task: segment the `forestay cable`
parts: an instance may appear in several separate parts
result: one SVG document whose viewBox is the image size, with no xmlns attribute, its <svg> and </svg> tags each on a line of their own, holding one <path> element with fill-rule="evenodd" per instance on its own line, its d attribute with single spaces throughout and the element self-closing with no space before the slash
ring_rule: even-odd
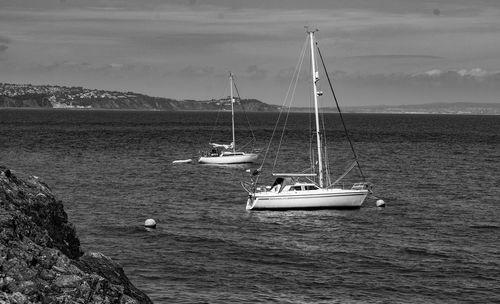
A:
<svg viewBox="0 0 500 304">
<path fill-rule="evenodd" d="M 357 165 L 363 180 L 366 180 L 358 160 L 358 157 L 353 145 L 351 139 L 347 130 L 345 122 L 337 99 L 334 91 L 333 86 L 326 68 L 326 66 L 317 42 L 316 41 L 316 46 L 326 75 L 327 77 L 328 82 L 333 95 L 334 100 L 343 126 L 344 130 L 352 151 Z"/>
</svg>

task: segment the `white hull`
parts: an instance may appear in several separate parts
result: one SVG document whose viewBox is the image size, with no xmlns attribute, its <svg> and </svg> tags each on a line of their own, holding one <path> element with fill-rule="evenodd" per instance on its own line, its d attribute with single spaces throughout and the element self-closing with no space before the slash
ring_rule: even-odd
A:
<svg viewBox="0 0 500 304">
<path fill-rule="evenodd" d="M 258 154 L 249 153 L 245 153 L 241 155 L 229 155 L 207 156 L 203 156 L 199 158 L 198 162 L 202 164 L 234 164 L 247 163 L 251 163 L 255 162 L 258 158 Z"/>
<path fill-rule="evenodd" d="M 312 95 L 314 103 L 314 132 L 317 155 L 311 159 L 311 166 L 310 171 L 306 170 L 294 173 L 278 173 L 274 172 L 278 158 L 278 150 L 272 171 L 273 175 L 277 177 L 273 184 L 265 187 L 257 187 L 261 167 L 252 174 L 251 183 L 242 183 L 243 188 L 249 193 L 246 209 L 250 210 L 326 209 L 333 208 L 339 209 L 346 208 L 352 209 L 360 208 L 370 191 L 371 186 L 365 182 L 354 184 L 351 189 L 328 188 L 331 184 L 328 178 L 330 174 L 326 155 L 326 148 L 321 145 L 326 138 L 321 134 L 321 123 L 318 97 L 323 95 L 318 86 L 319 76 L 315 54 L 314 34 L 317 30 L 307 30 L 310 44 L 311 66 L 311 75 Z M 333 185 L 346 176 L 355 165 L 359 166 L 353 145 L 348 139 L 356 159 L 351 166 Z M 292 83 L 299 81 L 300 69 L 296 69 Z M 332 88 L 335 101 L 338 107 L 337 100 Z M 299 179 L 307 177 L 306 181 Z M 359 168 L 364 181 L 364 176 Z M 322 64 L 321 54 L 319 53 Z M 345 128 L 342 116 L 342 122 Z"/>
<path fill-rule="evenodd" d="M 192 159 L 186 159 L 182 160 L 176 160 L 172 161 L 173 164 L 186 163 L 191 163 L 192 161 Z"/>
<path fill-rule="evenodd" d="M 364 200 L 368 194 L 368 190 L 355 190 L 333 189 L 319 189 L 312 191 L 298 191 L 282 193 L 278 193 L 269 191 L 262 192 L 258 192 L 249 195 L 246 208 L 248 210 L 277 210 L 300 209 L 323 209 L 336 208 L 338 209 L 347 208 L 351 209 L 360 208 Z"/>
</svg>

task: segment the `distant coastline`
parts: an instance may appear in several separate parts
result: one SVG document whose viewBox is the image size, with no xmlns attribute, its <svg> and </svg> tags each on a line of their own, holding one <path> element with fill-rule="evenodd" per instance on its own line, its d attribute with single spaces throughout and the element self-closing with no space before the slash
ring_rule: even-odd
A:
<svg viewBox="0 0 500 304">
<path fill-rule="evenodd" d="M 97 109 L 120 110 L 176 111 L 208 111 L 229 110 L 231 106 L 229 97 L 223 97 L 218 99 L 200 100 L 178 100 L 161 97 L 152 97 L 147 95 L 131 92 L 125 92 L 90 89 L 79 87 L 72 87 L 48 85 L 16 84 L 0 83 L 0 108 L 48 108 L 71 109 Z M 382 105 L 372 106 L 342 107 L 342 111 L 346 113 L 412 114 L 496 115 L 500 115 L 500 103 L 492 103 L 456 102 L 454 103 L 437 103 L 413 105 Z M 236 111 L 261 112 L 275 112 L 280 111 L 281 107 L 277 105 L 271 105 L 256 99 L 237 99 L 234 105 Z M 308 112 L 309 108 L 293 107 L 292 112 Z M 338 112 L 334 107 L 323 109 L 327 112 Z"/>
<path fill-rule="evenodd" d="M 387 105 L 347 108 L 343 111 L 349 112 L 364 113 L 374 113 L 397 114 L 442 114 L 465 115 L 500 115 L 500 103 L 484 103 L 462 102 L 455 102 L 451 103 L 434 103 L 411 105 L 405 105 L 391 106 Z"/>
<path fill-rule="evenodd" d="M 361 113 L 384 114 L 434 114 L 447 115 L 445 114 L 454 115 L 500 115 L 500 103 L 490 103 L 456 102 L 451 103 L 434 103 L 405 105 L 384 105 L 370 106 L 348 107 L 341 108 L 344 113 Z M 326 108 L 325 112 L 337 112 L 337 110 L 333 108 Z"/>
<path fill-rule="evenodd" d="M 230 110 L 231 105 L 229 96 L 217 99 L 203 100 L 177 100 L 169 98 L 157 97 L 152 97 L 147 95 L 131 92 L 108 91 L 104 90 L 90 89 L 79 87 L 71 87 L 47 85 L 15 84 L 0 83 L 0 108 L 48 108 L 71 109 L 98 109 L 121 110 L 178 111 L 207 111 Z M 279 110 L 278 106 L 267 104 L 255 99 L 237 99 L 234 105 L 236 111 L 266 111 L 270 112 Z"/>
</svg>

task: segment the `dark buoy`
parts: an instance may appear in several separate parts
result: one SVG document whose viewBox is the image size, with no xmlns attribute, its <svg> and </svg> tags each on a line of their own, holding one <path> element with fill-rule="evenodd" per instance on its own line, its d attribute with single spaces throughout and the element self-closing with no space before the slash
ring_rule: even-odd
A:
<svg viewBox="0 0 500 304">
<path fill-rule="evenodd" d="M 148 228 L 156 228 L 156 221 L 153 219 L 147 219 L 144 224 L 145 227 Z"/>
</svg>

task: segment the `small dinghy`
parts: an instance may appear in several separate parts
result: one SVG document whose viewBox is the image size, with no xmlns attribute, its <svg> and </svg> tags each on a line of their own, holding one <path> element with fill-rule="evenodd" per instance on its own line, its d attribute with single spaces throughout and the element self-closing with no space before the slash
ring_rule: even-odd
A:
<svg viewBox="0 0 500 304">
<path fill-rule="evenodd" d="M 182 160 L 175 160 L 171 162 L 174 164 L 178 164 L 187 163 L 191 163 L 192 161 L 192 159 L 184 159 Z"/>
</svg>

